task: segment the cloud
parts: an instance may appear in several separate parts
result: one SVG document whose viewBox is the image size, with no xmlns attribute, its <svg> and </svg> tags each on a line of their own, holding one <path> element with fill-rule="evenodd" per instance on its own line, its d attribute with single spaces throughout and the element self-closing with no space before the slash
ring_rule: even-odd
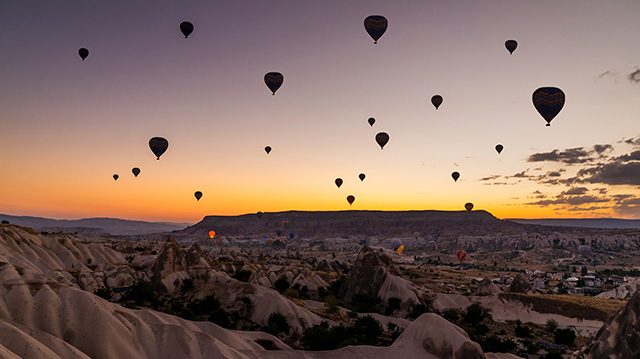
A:
<svg viewBox="0 0 640 359">
<path fill-rule="evenodd" d="M 617 79 L 618 75 L 618 73 L 614 71 L 610 70 L 608 70 L 596 76 L 596 80 L 599 80 L 605 77 L 612 77 L 615 79 Z"/>
<path fill-rule="evenodd" d="M 628 74 L 627 78 L 632 82 L 636 83 L 640 83 L 640 69 L 638 69 Z"/>
<path fill-rule="evenodd" d="M 593 152 L 594 150 L 597 154 L 601 154 L 605 152 L 609 152 L 613 150 L 613 146 L 609 144 L 602 145 L 598 144 L 597 144 L 593 146 Z"/>
<path fill-rule="evenodd" d="M 477 180 L 479 181 L 489 181 L 494 180 L 501 177 L 501 175 L 491 175 L 487 177 L 484 177 Z"/>
<path fill-rule="evenodd" d="M 640 136 L 639 136 L 635 138 L 625 139 L 627 140 L 623 139 L 622 141 L 619 141 L 619 143 L 623 142 L 627 144 L 629 144 L 635 146 L 640 146 Z"/>
<path fill-rule="evenodd" d="M 529 162 L 555 162 L 569 164 L 580 164 L 592 162 L 599 158 L 605 158 L 607 153 L 613 151 L 613 146 L 609 144 L 597 144 L 588 150 L 583 147 L 572 148 L 561 151 L 556 149 L 550 152 L 535 153 L 529 156 L 527 160 Z"/>
<path fill-rule="evenodd" d="M 636 150 L 638 151 L 633 151 L 632 153 L 620 156 L 613 159 L 613 160 L 618 161 L 626 162 L 631 161 L 640 161 L 640 150 Z"/>
<path fill-rule="evenodd" d="M 625 163 L 615 162 L 609 162 L 611 163 L 602 164 L 594 167 L 586 168 L 579 170 L 576 177 L 576 182 L 585 183 L 601 183 L 609 185 L 631 185 L 640 186 L 640 162 L 629 162 Z"/>
<path fill-rule="evenodd" d="M 588 192 L 588 189 L 584 187 L 573 187 L 569 189 L 569 190 L 561 192 L 561 195 L 583 195 Z"/>
</svg>

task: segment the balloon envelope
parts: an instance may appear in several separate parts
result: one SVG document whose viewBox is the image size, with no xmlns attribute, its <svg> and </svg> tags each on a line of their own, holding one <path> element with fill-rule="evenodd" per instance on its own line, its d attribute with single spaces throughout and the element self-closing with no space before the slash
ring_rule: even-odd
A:
<svg viewBox="0 0 640 359">
<path fill-rule="evenodd" d="M 474 206 L 472 203 L 469 202 L 465 204 L 465 209 L 469 212 L 471 212 Z"/>
<path fill-rule="evenodd" d="M 212 230 L 212 231 L 209 232 L 209 234 L 210 238 L 214 238 L 214 237 L 216 233 L 216 232 Z"/>
<path fill-rule="evenodd" d="M 266 146 L 265 148 L 265 152 L 268 154 L 271 152 L 272 148 L 270 146 Z"/>
<path fill-rule="evenodd" d="M 352 204 L 355 200 L 355 196 L 351 195 L 349 195 L 348 197 L 347 195 L 347 200 L 350 205 L 352 205 Z"/>
<path fill-rule="evenodd" d="M 442 104 L 443 100 L 442 96 L 438 95 L 434 95 L 431 99 L 432 104 L 433 104 L 436 109 L 437 111 L 439 107 Z"/>
<path fill-rule="evenodd" d="M 140 173 L 140 169 L 136 167 L 135 166 L 132 170 L 132 172 L 136 178 Z"/>
<path fill-rule="evenodd" d="M 269 72 L 264 76 L 264 80 L 267 87 L 271 90 L 273 95 L 275 95 L 275 93 L 281 86 L 284 80 L 284 78 L 282 74 L 278 72 Z"/>
<path fill-rule="evenodd" d="M 291 232 L 289 234 L 289 238 L 292 239 L 295 237 L 295 233 Z"/>
<path fill-rule="evenodd" d="M 581 255 L 586 257 L 587 256 L 590 254 L 591 248 L 589 245 L 582 245 L 580 246 L 579 246 L 578 250 Z"/>
<path fill-rule="evenodd" d="M 258 219 L 262 220 L 261 219 L 263 215 L 263 212 L 257 212 L 257 215 Z"/>
<path fill-rule="evenodd" d="M 185 21 L 180 24 L 180 30 L 185 37 L 186 38 L 193 32 L 194 28 L 193 24 L 189 22 Z"/>
<path fill-rule="evenodd" d="M 84 48 L 80 48 L 78 51 L 78 53 L 82 60 L 83 61 L 88 57 L 89 53 L 88 49 Z"/>
<path fill-rule="evenodd" d="M 383 16 L 377 15 L 373 15 L 367 17 L 364 21 L 364 26 L 367 32 L 372 38 L 374 40 L 374 44 L 377 44 L 377 40 L 384 34 L 388 26 L 388 20 Z"/>
<path fill-rule="evenodd" d="M 565 94 L 561 89 L 553 87 L 545 87 L 535 90 L 532 96 L 532 99 L 534 106 L 547 123 L 547 126 L 550 126 L 550 122 L 554 119 L 564 106 L 565 100 Z"/>
<path fill-rule="evenodd" d="M 458 258 L 461 263 L 467 259 L 467 252 L 464 250 L 458 250 L 456 253 L 457 258 Z"/>
<path fill-rule="evenodd" d="M 113 176 L 114 180 L 116 180 L 120 177 L 119 176 L 118 174 L 114 174 Z"/>
<path fill-rule="evenodd" d="M 510 53 L 511 54 L 516 50 L 517 46 L 518 45 L 516 40 L 508 40 L 505 42 L 505 46 L 506 48 Z"/>
<path fill-rule="evenodd" d="M 452 174 L 451 175 L 454 180 L 454 182 L 457 182 L 457 178 L 458 180 L 460 176 L 459 172 L 452 172 Z"/>
<path fill-rule="evenodd" d="M 402 244 L 402 243 L 399 238 L 394 238 L 391 242 L 391 247 L 395 250 L 397 250 Z"/>
<path fill-rule="evenodd" d="M 417 232 L 417 231 L 413 233 L 413 236 L 417 239 L 419 236 L 420 238 L 420 232 Z"/>
<path fill-rule="evenodd" d="M 337 187 L 340 188 L 343 183 L 343 180 L 340 178 L 336 178 L 335 181 L 334 181 Z"/>
<path fill-rule="evenodd" d="M 197 190 L 194 194 L 195 198 L 199 201 L 202 196 L 203 196 L 202 192 L 198 191 Z"/>
<path fill-rule="evenodd" d="M 371 118 L 368 119 L 368 124 L 369 122 L 370 126 L 373 126 L 376 120 L 375 119 L 371 117 Z"/>
<path fill-rule="evenodd" d="M 359 174 L 359 178 L 362 182 L 364 180 L 366 176 L 364 175 L 366 174 L 363 173 Z"/>
<path fill-rule="evenodd" d="M 369 243 L 372 245 L 377 245 L 379 244 L 379 240 L 378 239 L 374 237 L 374 238 L 371 239 Z"/>
<path fill-rule="evenodd" d="M 381 148 L 382 150 L 386 144 L 387 144 L 389 140 L 389 136 L 388 134 L 384 132 L 381 132 L 376 135 L 376 141 Z"/>
<path fill-rule="evenodd" d="M 156 156 L 158 161 L 160 157 L 167 150 L 168 146 L 168 142 L 165 138 L 159 137 L 154 137 L 149 140 L 149 146 L 152 151 Z"/>
<path fill-rule="evenodd" d="M 499 155 L 501 153 L 504 147 L 502 146 L 504 145 L 499 144 L 495 146 L 495 148 Z"/>
</svg>

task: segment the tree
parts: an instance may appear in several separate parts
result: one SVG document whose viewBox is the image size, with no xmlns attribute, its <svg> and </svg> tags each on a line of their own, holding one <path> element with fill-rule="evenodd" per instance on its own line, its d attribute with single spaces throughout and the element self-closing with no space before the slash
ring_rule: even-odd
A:
<svg viewBox="0 0 640 359">
<path fill-rule="evenodd" d="M 275 312 L 270 314 L 267 325 L 262 330 L 266 332 L 276 336 L 280 333 L 284 333 L 289 334 L 290 326 L 286 317 L 282 314 Z"/>
<path fill-rule="evenodd" d="M 385 315 L 390 315 L 397 310 L 400 309 L 401 302 L 400 298 L 395 297 L 391 297 L 388 299 L 388 303 Z"/>
<path fill-rule="evenodd" d="M 185 293 L 193 289 L 194 288 L 194 284 L 193 279 L 189 278 L 184 278 L 186 279 L 183 279 L 181 284 L 180 289 L 182 293 Z"/>
<path fill-rule="evenodd" d="M 301 345 L 308 350 L 330 350 L 338 348 L 338 339 L 329 328 L 328 322 L 322 320 L 321 324 L 313 326 L 304 330 L 301 340 Z"/>
<path fill-rule="evenodd" d="M 545 327 L 548 331 L 553 332 L 558 328 L 558 323 L 556 320 L 552 319 L 548 319 L 545 324 Z"/>
<path fill-rule="evenodd" d="M 128 263 L 132 263 L 132 262 L 135 258 L 135 256 L 133 255 L 129 255 L 125 257 L 125 258 Z"/>
<path fill-rule="evenodd" d="M 286 277 L 285 276 L 281 276 L 274 284 L 274 288 L 279 292 L 282 293 L 288 289 L 290 285 L 290 284 Z"/>
<path fill-rule="evenodd" d="M 103 287 L 99 288 L 93 293 L 103 298 L 108 300 L 112 298 L 112 291 L 110 287 L 108 286 Z"/>
<path fill-rule="evenodd" d="M 567 329 L 558 329 L 555 331 L 554 338 L 555 343 L 569 346 L 573 346 L 576 336 L 575 332 L 571 329 L 569 328 L 565 328 Z"/>
<path fill-rule="evenodd" d="M 237 270 L 232 277 L 233 278 L 239 281 L 244 282 L 248 282 L 252 274 L 252 271 L 248 270 Z"/>
<path fill-rule="evenodd" d="M 324 307 L 326 308 L 326 312 L 329 313 L 334 313 L 338 312 L 339 309 L 337 300 L 334 298 L 330 297 L 326 299 L 325 298 Z"/>
<path fill-rule="evenodd" d="M 490 309 L 484 307 L 479 303 L 475 303 L 469 306 L 468 306 L 463 316 L 464 321 L 472 325 L 476 325 L 479 324 L 490 316 Z"/>
</svg>

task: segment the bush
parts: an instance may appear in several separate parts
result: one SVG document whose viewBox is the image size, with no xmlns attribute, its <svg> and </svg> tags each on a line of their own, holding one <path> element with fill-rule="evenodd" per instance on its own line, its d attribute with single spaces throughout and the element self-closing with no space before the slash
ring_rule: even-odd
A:
<svg viewBox="0 0 640 359">
<path fill-rule="evenodd" d="M 125 293 L 121 298 L 121 301 L 125 302 L 128 301 L 134 301 L 136 305 L 142 305 L 146 303 L 150 303 L 152 307 L 159 305 L 157 290 L 155 284 L 149 281 L 139 280 L 129 287 Z"/>
<path fill-rule="evenodd" d="M 515 327 L 515 335 L 521 338 L 526 338 L 530 337 L 531 333 L 531 331 L 528 327 L 519 325 Z"/>
<path fill-rule="evenodd" d="M 530 354 L 536 354 L 539 352 L 540 348 L 539 346 L 534 343 L 529 342 L 529 343 L 526 344 L 526 352 Z"/>
<path fill-rule="evenodd" d="M 99 288 L 93 293 L 104 299 L 106 299 L 108 300 L 112 298 L 112 290 L 107 286 Z"/>
<path fill-rule="evenodd" d="M 276 312 L 272 312 L 268 320 L 267 326 L 262 329 L 264 331 L 271 334 L 276 336 L 280 333 L 289 334 L 290 326 L 285 316 Z"/>
<path fill-rule="evenodd" d="M 418 304 L 413 306 L 411 311 L 409 314 L 409 318 L 415 319 L 425 313 L 431 312 L 430 308 L 425 305 L 421 304 Z"/>
<path fill-rule="evenodd" d="M 572 329 L 568 328 L 566 329 L 558 329 L 555 331 L 554 340 L 556 344 L 560 344 L 569 346 L 573 346 L 576 336 L 575 332 Z"/>
<path fill-rule="evenodd" d="M 338 339 L 330 329 L 328 322 L 324 321 L 321 324 L 313 326 L 304 330 L 301 340 L 301 345 L 308 350 L 330 350 L 338 348 Z"/>
<path fill-rule="evenodd" d="M 239 281 L 243 282 L 247 282 L 249 281 L 252 274 L 253 273 L 249 270 L 237 270 L 232 277 L 233 278 Z"/>
<path fill-rule="evenodd" d="M 385 313 L 386 315 L 390 315 L 397 310 L 399 310 L 401 302 L 400 298 L 394 297 L 389 297 L 387 307 Z"/>
<path fill-rule="evenodd" d="M 125 258 L 128 263 L 132 263 L 132 262 L 135 258 L 135 256 L 133 255 L 129 255 L 125 257 Z"/>
<path fill-rule="evenodd" d="M 513 351 L 518 345 L 512 340 L 507 338 L 503 339 L 494 335 L 490 336 L 484 337 L 478 339 L 477 341 L 481 346 L 484 352 L 505 353 Z"/>
<path fill-rule="evenodd" d="M 545 327 L 548 331 L 555 332 L 555 331 L 558 327 L 558 323 L 556 320 L 552 319 L 548 319 L 545 324 Z"/>
<path fill-rule="evenodd" d="M 463 316 L 463 320 L 467 323 L 472 325 L 476 325 L 480 323 L 486 319 L 490 317 L 490 310 L 484 307 L 479 303 L 475 303 L 469 306 L 468 306 Z"/>
<path fill-rule="evenodd" d="M 186 279 L 183 279 L 181 284 L 180 289 L 182 293 L 185 293 L 193 289 L 194 288 L 194 284 L 193 279 L 189 278 L 184 278 Z"/>
<path fill-rule="evenodd" d="M 281 276 L 274 284 L 274 288 L 279 292 L 282 293 L 288 289 L 290 285 L 290 284 L 285 276 Z"/>
<path fill-rule="evenodd" d="M 559 350 L 555 349 L 550 349 L 547 354 L 541 357 L 543 359 L 563 359 L 562 353 Z"/>
<path fill-rule="evenodd" d="M 459 311 L 455 309 L 446 309 L 442 314 L 443 317 L 449 321 L 454 323 L 459 319 L 460 315 L 459 316 Z"/>
<path fill-rule="evenodd" d="M 299 293 L 297 290 L 293 289 L 289 288 L 291 289 L 286 290 L 286 291 L 284 294 L 285 297 L 290 298 L 299 298 Z"/>
<path fill-rule="evenodd" d="M 374 296 L 362 294 L 356 294 L 351 302 L 351 303 L 355 308 L 355 310 L 361 313 L 376 313 L 383 314 L 378 304 L 381 302 L 381 299 Z"/>
<path fill-rule="evenodd" d="M 337 300 L 331 297 L 330 297 L 325 300 L 324 305 L 325 308 L 327 313 L 334 313 L 338 312 L 339 309 Z"/>
</svg>

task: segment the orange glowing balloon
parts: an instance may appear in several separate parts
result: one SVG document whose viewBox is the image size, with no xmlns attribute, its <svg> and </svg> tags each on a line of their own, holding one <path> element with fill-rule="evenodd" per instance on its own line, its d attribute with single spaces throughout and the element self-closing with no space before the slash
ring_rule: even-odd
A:
<svg viewBox="0 0 640 359">
<path fill-rule="evenodd" d="M 214 237 L 216 233 L 216 232 L 212 230 L 212 231 L 209 232 L 209 234 L 210 238 L 214 238 Z"/>
</svg>

